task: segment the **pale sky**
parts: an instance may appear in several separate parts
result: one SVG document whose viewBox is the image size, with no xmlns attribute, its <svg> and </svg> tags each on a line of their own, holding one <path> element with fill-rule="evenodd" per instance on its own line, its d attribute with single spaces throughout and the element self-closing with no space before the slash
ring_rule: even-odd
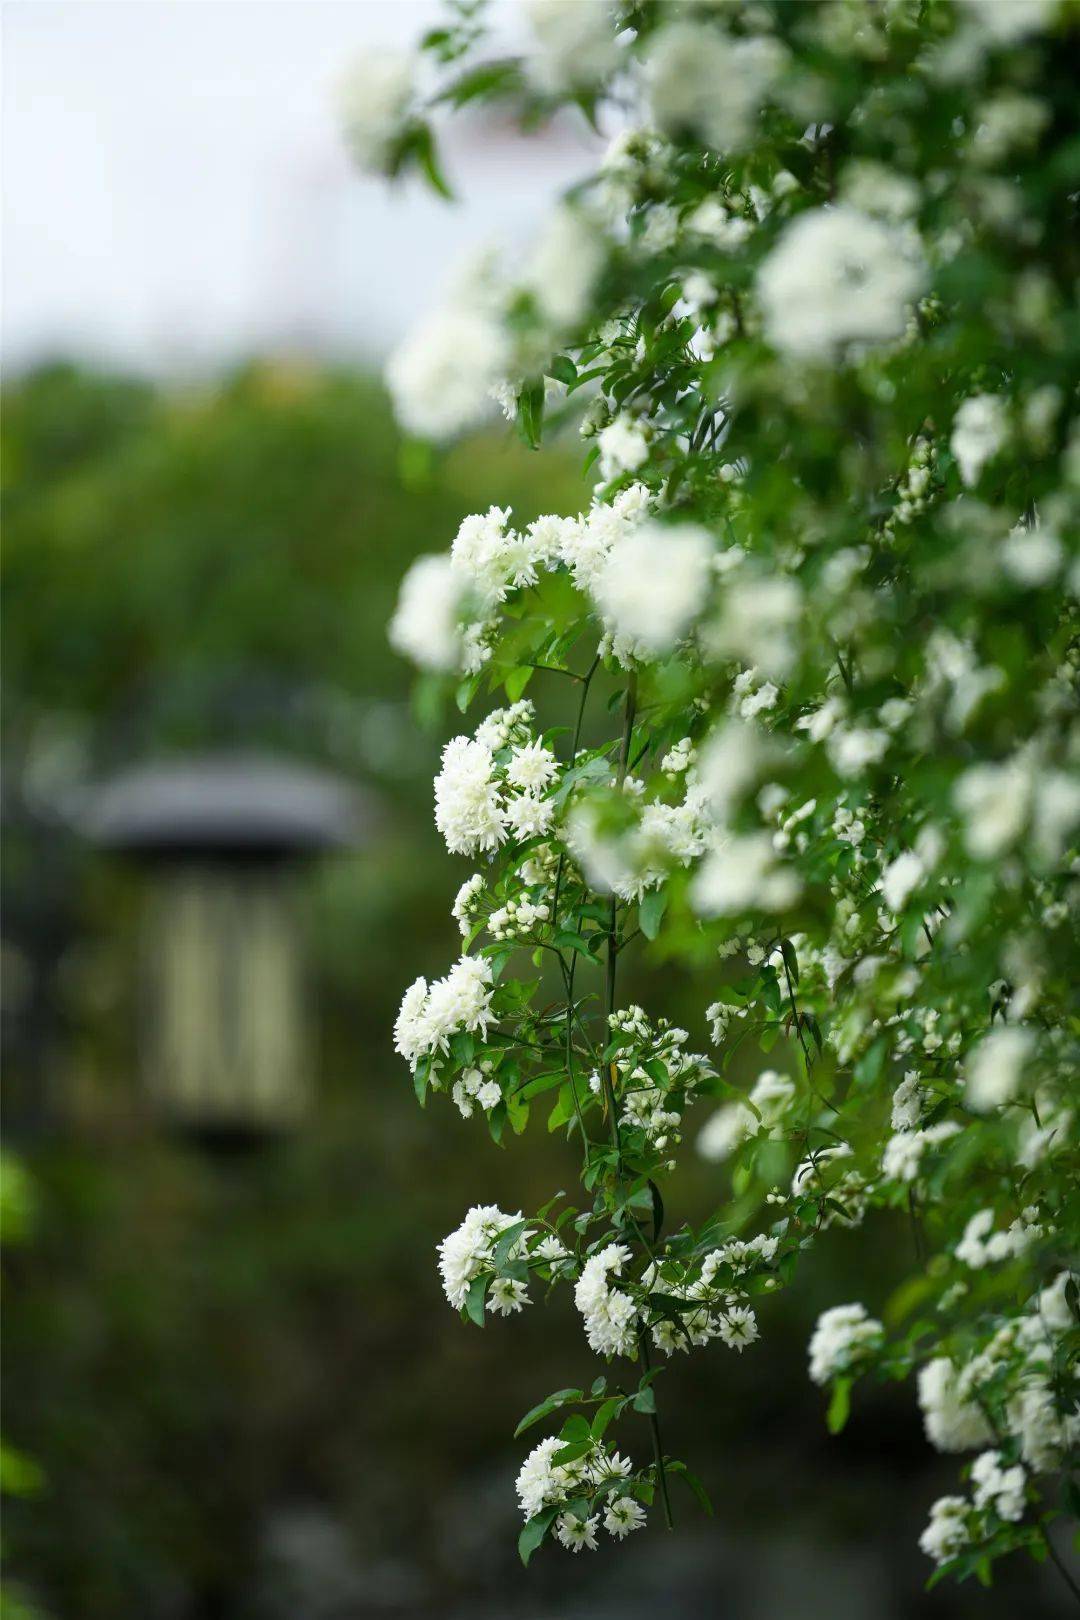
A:
<svg viewBox="0 0 1080 1620">
<path fill-rule="evenodd" d="M 2 356 L 9 371 L 58 353 L 165 371 L 211 368 L 255 351 L 298 349 L 320 353 L 381 354 L 399 337 L 416 309 L 430 305 L 464 251 L 478 240 L 522 241 L 542 215 L 552 194 L 594 162 L 585 138 L 567 130 L 536 143 L 490 125 L 454 132 L 446 161 L 462 201 L 451 208 L 414 183 L 398 191 L 355 174 L 340 148 L 330 91 L 353 50 L 368 43 L 411 41 L 440 14 L 437 0 L 3 0 L 3 209 Z"/>
</svg>

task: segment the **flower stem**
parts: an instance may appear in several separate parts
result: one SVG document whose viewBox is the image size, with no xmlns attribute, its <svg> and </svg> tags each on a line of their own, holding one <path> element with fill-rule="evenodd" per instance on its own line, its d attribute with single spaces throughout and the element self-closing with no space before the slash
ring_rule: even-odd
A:
<svg viewBox="0 0 1080 1620">
<path fill-rule="evenodd" d="M 617 963 L 619 950 L 617 897 L 613 895 L 611 901 L 607 944 L 605 1008 L 610 1032 L 610 1018 L 615 1006 Z M 657 1481 L 663 1507 L 665 1522 L 670 1531 L 674 1526 L 659 1418 L 655 1410 L 649 1416 Z M 633 672 L 629 678 L 624 709 L 623 727 L 616 785 L 621 788 L 626 776 L 637 704 L 637 676 Z M 622 1180 L 621 1151 L 614 1086 L 617 1069 L 614 1062 L 602 1066 L 602 1082 L 616 1164 L 616 1175 Z M 642 1363 L 647 1373 L 651 1370 L 647 1325 L 643 1326 L 639 1336 Z M 630 1218 L 640 1239 L 641 1234 L 631 1213 Z"/>
</svg>

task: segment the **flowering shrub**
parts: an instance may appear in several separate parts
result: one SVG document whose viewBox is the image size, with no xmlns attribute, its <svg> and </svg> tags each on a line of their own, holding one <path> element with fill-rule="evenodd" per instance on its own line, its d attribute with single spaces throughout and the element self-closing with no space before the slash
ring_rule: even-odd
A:
<svg viewBox="0 0 1080 1620">
<path fill-rule="evenodd" d="M 485 695 L 507 699 L 445 748 L 435 787 L 435 816 L 449 850 L 476 863 L 453 905 L 466 952 L 443 979 L 407 990 L 395 1033 L 421 1101 L 441 1092 L 499 1139 L 541 1110 L 581 1157 L 582 1198 L 525 1216 L 476 1207 L 439 1249 L 447 1300 L 477 1325 L 566 1285 L 592 1350 L 612 1365 L 589 1388 L 554 1392 L 521 1421 L 550 1429 L 521 1466 L 522 1558 L 550 1536 L 576 1551 L 670 1513 L 672 1480 L 698 1481 L 663 1449 L 654 1380 L 661 1359 L 702 1347 L 751 1354 L 772 1292 L 795 1283 L 804 1251 L 883 1208 L 910 1220 L 917 1263 L 878 1318 L 844 1300 L 822 1314 L 809 1345 L 809 1378 L 828 1392 L 828 1425 L 842 1427 L 857 1380 L 913 1378 L 931 1445 L 960 1455 L 958 1492 L 934 1503 L 920 1544 L 941 1572 L 989 1580 L 993 1560 L 1019 1548 L 1061 1564 L 1047 1526 L 1077 1508 L 1078 1387 L 1075 922 L 1080 801 L 1076 621 L 1080 422 L 1076 412 L 1077 13 L 1048 0 L 617 5 L 531 0 L 529 55 L 499 54 L 480 6 L 459 0 L 413 61 L 357 65 L 344 98 L 353 150 L 387 174 L 418 165 L 442 186 L 428 112 L 482 98 L 510 101 L 531 124 L 568 105 L 615 132 L 597 172 L 566 195 L 517 264 L 479 260 L 389 364 L 389 382 L 406 429 L 444 439 L 501 407 L 534 446 L 550 424 L 578 423 L 597 482 L 588 511 L 518 526 L 506 508 L 468 518 L 448 548 L 407 573 L 390 637 L 466 708 Z M 619 961 L 650 943 L 706 987 L 697 1037 L 619 996 Z M 701 1228 L 670 1224 L 670 1179 L 689 1138 L 718 1167 L 717 1210 Z M 525 690 L 534 679 L 565 693 L 564 723 L 542 731 Z M 650 1429 L 647 1461 L 610 1451 L 609 1433 L 639 1413 Z M 593 747 L 599 674 L 615 690 L 610 735 Z M 771 1062 L 747 1090 L 730 1076 L 755 1049 Z"/>
</svg>

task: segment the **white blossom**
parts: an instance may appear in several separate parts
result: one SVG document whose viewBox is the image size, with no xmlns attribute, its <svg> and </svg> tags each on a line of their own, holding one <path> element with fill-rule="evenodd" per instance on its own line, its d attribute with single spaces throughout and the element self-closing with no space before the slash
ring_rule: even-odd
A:
<svg viewBox="0 0 1080 1620">
<path fill-rule="evenodd" d="M 555 1534 L 561 1545 L 577 1554 L 583 1547 L 596 1551 L 596 1527 L 599 1522 L 599 1515 L 579 1517 L 570 1512 L 560 1514 L 555 1523 Z"/>
<path fill-rule="evenodd" d="M 966 1519 L 970 1510 L 970 1503 L 963 1497 L 948 1494 L 932 1504 L 930 1521 L 919 1538 L 919 1548 L 937 1564 L 942 1564 L 959 1553 L 971 1541 Z"/>
<path fill-rule="evenodd" d="M 928 1440 L 938 1451 L 955 1452 L 974 1448 L 987 1442 L 993 1435 L 985 1416 L 976 1402 L 962 1393 L 954 1365 L 948 1357 L 935 1357 L 920 1369 L 917 1382 L 918 1399 Z"/>
<path fill-rule="evenodd" d="M 1026 1474 L 1023 1466 L 1002 1467 L 1002 1456 L 999 1450 L 988 1450 L 975 1459 L 971 1467 L 971 1477 L 974 1488 L 973 1499 L 976 1510 L 991 1507 L 1001 1519 L 1014 1522 L 1022 1518 L 1026 1506 L 1025 1491 Z"/>
<path fill-rule="evenodd" d="M 664 26 L 651 38 L 645 69 L 650 108 L 657 127 L 673 136 L 691 132 L 722 153 L 741 145 L 751 133 L 768 92 L 784 64 L 784 48 L 776 41 L 764 37 L 735 38 L 713 23 L 679 19 Z"/>
<path fill-rule="evenodd" d="M 512 786 L 527 792 L 539 792 L 549 785 L 558 773 L 554 754 L 539 741 L 535 739 L 529 743 L 514 748 L 507 769 L 507 778 Z"/>
<path fill-rule="evenodd" d="M 1004 1026 L 993 1030 L 982 1039 L 969 1055 L 966 1064 L 965 1098 L 967 1105 L 981 1114 L 1010 1101 L 1016 1096 L 1024 1066 L 1034 1047 L 1034 1038 L 1030 1030 L 1022 1027 Z"/>
<path fill-rule="evenodd" d="M 885 903 L 893 913 L 898 913 L 902 911 L 911 895 L 922 881 L 925 875 L 923 864 L 918 855 L 911 851 L 905 851 L 895 858 L 883 871 L 881 887 Z"/>
<path fill-rule="evenodd" d="M 1005 400 L 1001 395 L 981 394 L 967 399 L 961 404 L 954 419 L 950 447 L 957 463 L 963 483 L 969 487 L 977 483 L 984 467 L 1004 445 L 1008 436 L 1008 420 Z"/>
<path fill-rule="evenodd" d="M 471 854 L 496 848 L 506 838 L 507 826 L 505 808 L 495 779 L 492 752 L 480 742 L 460 736 L 448 741 L 443 750 L 441 770 L 435 779 L 435 820 L 451 854 Z"/>
<path fill-rule="evenodd" d="M 367 50 L 355 58 L 338 85 L 337 94 L 338 110 L 346 143 L 355 162 L 364 170 L 375 173 L 385 172 L 395 146 L 407 128 L 410 118 L 416 63 L 411 53 L 389 48 Z"/>
<path fill-rule="evenodd" d="M 505 377 L 510 363 L 509 345 L 500 324 L 490 315 L 466 305 L 451 303 L 421 321 L 391 356 L 386 366 L 386 378 L 399 422 L 410 433 L 440 441 L 477 426 L 490 412 L 492 387 Z"/>
<path fill-rule="evenodd" d="M 447 555 L 424 555 L 413 562 L 403 578 L 396 608 L 389 627 L 389 639 L 394 648 L 422 668 L 453 672 L 459 667 L 462 655 L 460 612 L 463 596 L 463 582 Z"/>
<path fill-rule="evenodd" d="M 520 1212 L 514 1215 L 506 1214 L 496 1206 L 473 1206 L 459 1226 L 438 1244 L 439 1269 L 448 1302 L 457 1310 L 464 1306 L 472 1282 L 490 1262 L 492 1250 L 501 1233 L 521 1220 Z"/>
<path fill-rule="evenodd" d="M 580 209 L 562 206 L 551 215 L 532 248 L 522 283 L 531 293 L 541 315 L 557 333 L 571 330 L 582 321 L 588 310 L 591 293 L 605 263 L 606 253 L 603 239 L 595 223 L 587 218 Z"/>
<path fill-rule="evenodd" d="M 607 75 L 615 65 L 617 53 L 611 7 L 607 0 L 525 0 L 525 11 L 538 47 L 538 54 L 530 60 L 530 69 L 542 87 L 554 91 L 591 87 Z"/>
<path fill-rule="evenodd" d="M 604 480 L 611 480 L 623 473 L 636 471 L 647 460 L 649 452 L 649 441 L 644 426 L 625 413 L 614 418 L 597 436 L 600 453 L 599 463 L 601 476 Z"/>
<path fill-rule="evenodd" d="M 767 337 L 778 349 L 798 359 L 824 360 L 849 343 L 874 344 L 896 337 L 903 331 L 911 303 L 921 288 L 924 273 L 921 259 L 905 236 L 846 204 L 801 213 L 787 228 L 759 271 L 758 287 Z"/>
<path fill-rule="evenodd" d="M 616 1539 L 623 1540 L 627 1535 L 643 1526 L 646 1521 L 646 1513 L 643 1507 L 631 1497 L 622 1496 L 609 1499 L 604 1516 L 604 1527 Z"/>
<path fill-rule="evenodd" d="M 647 522 L 615 542 L 592 589 L 605 623 L 617 637 L 625 637 L 644 657 L 670 651 L 704 607 L 714 546 L 708 532 L 694 525 L 665 526 Z"/>
<path fill-rule="evenodd" d="M 693 881 L 691 895 L 695 907 L 705 915 L 735 915 L 754 908 L 768 912 L 783 911 L 798 899 L 802 884 L 793 869 L 778 864 L 770 837 L 764 833 L 733 836 L 718 842 L 707 854 Z"/>
<path fill-rule="evenodd" d="M 809 1344 L 809 1375 L 814 1384 L 825 1385 L 839 1375 L 850 1371 L 869 1356 L 884 1340 L 882 1323 L 870 1316 L 860 1303 L 831 1307 L 820 1315 Z"/>
<path fill-rule="evenodd" d="M 625 1245 L 611 1243 L 587 1259 L 575 1288 L 575 1303 L 584 1320 L 586 1334 L 590 1347 L 604 1356 L 633 1354 L 635 1345 L 636 1306 L 630 1296 L 609 1284 L 609 1276 L 620 1276 L 624 1265 L 631 1259 L 631 1252 Z"/>
</svg>

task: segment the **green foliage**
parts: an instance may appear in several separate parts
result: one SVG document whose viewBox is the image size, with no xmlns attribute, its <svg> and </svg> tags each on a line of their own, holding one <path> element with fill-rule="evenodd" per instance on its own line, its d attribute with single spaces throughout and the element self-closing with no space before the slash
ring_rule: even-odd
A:
<svg viewBox="0 0 1080 1620">
<path fill-rule="evenodd" d="M 454 55 L 471 93 L 509 101 L 526 126 L 565 103 L 596 119 L 607 101 L 637 120 L 567 198 L 523 268 L 490 272 L 389 373 L 400 415 L 446 437 L 473 418 L 494 383 L 528 446 L 576 415 L 599 483 L 579 520 L 525 524 L 500 507 L 466 520 L 445 559 L 443 600 L 422 599 L 411 574 L 394 620 L 400 642 L 457 686 L 459 701 L 511 699 L 447 748 L 436 784 L 436 819 L 450 849 L 482 864 L 455 905 L 467 951 L 445 979 L 409 989 L 397 1025 L 398 1051 L 501 1141 L 504 1106 L 561 1086 L 546 1120 L 580 1155 L 585 1207 L 493 1248 L 506 1217 L 475 1209 L 444 1247 L 444 1281 L 459 1248 L 511 1314 L 527 1303 L 526 1282 L 571 1283 L 592 1350 L 639 1364 L 716 1339 L 741 1352 L 759 1336 L 755 1310 L 796 1279 L 806 1254 L 877 1209 L 904 1212 L 916 1261 L 883 1323 L 855 1303 L 823 1313 L 810 1344 L 811 1379 L 832 1389 L 827 1427 L 843 1430 L 855 1379 L 916 1377 L 929 1437 L 944 1451 L 983 1450 L 963 1476 L 970 1494 L 937 1501 L 920 1545 L 946 1571 L 987 1582 L 998 1557 L 1049 1548 L 1045 1479 L 1077 1462 L 1077 1021 L 1076 1016 L 1078 446 L 1075 232 L 1075 9 L 1046 0 L 1023 7 L 896 4 L 599 7 L 538 25 L 536 56 L 485 75 L 479 25 Z M 527 1554 L 550 1533 L 576 1550 L 606 1514 L 604 1442 L 569 1425 L 562 1451 L 536 1447 L 518 1480 Z M 619 965 L 639 943 L 694 977 L 717 1058 L 688 1051 L 689 1034 L 617 996 Z M 702 1152 L 732 1171 L 708 1220 L 663 1231 L 686 1115 L 704 1098 L 724 1099 L 701 1131 Z M 668 1476 L 694 1477 L 664 1454 L 651 1384 L 630 1405 L 648 1417 L 654 1460 L 627 1475 L 627 1488 L 668 1498 Z M 522 693 L 536 670 L 564 692 L 560 725 L 545 724 Z M 451 412 L 431 407 L 456 332 L 461 388 Z M 753 1048 L 778 1063 L 744 1093 L 732 1072 Z"/>
</svg>

